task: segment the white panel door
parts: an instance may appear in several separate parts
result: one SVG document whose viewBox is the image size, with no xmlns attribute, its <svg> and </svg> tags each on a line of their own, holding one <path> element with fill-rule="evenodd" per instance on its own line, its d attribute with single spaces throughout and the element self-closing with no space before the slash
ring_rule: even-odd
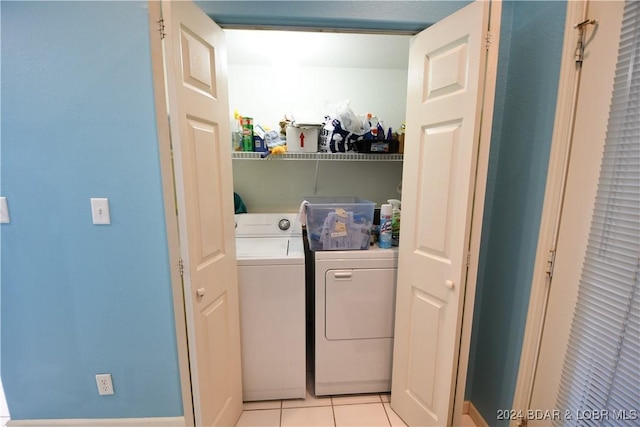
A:
<svg viewBox="0 0 640 427">
<path fill-rule="evenodd" d="M 473 313 L 468 307 L 463 307 L 466 288 L 470 289 L 466 304 L 472 304 L 475 285 L 475 268 L 469 269 L 468 264 L 477 264 L 478 253 L 469 250 L 478 247 L 484 196 L 490 128 L 481 118 L 491 123 L 495 72 L 485 74 L 485 70 L 496 70 L 497 55 L 488 55 L 486 44 L 490 13 L 494 22 L 500 22 L 499 5 L 489 3 L 479 1 L 468 6 L 430 27 L 415 37 L 410 47 L 406 140 L 403 173 L 402 239 L 400 243 L 391 406 L 409 426 L 451 425 L 459 358 L 466 364 L 468 356 L 460 355 L 461 341 L 462 313 Z M 492 32 L 491 38 L 497 40 L 500 35 Z"/>
<path fill-rule="evenodd" d="M 223 31 L 192 2 L 161 2 L 165 28 L 165 56 L 179 226 L 181 254 L 184 264 L 184 288 L 190 349 L 189 353 L 196 425 L 201 426 L 223 426 L 234 425 L 242 410 L 238 285 L 236 265 L 234 222 L 226 64 L 226 56 Z"/>
</svg>

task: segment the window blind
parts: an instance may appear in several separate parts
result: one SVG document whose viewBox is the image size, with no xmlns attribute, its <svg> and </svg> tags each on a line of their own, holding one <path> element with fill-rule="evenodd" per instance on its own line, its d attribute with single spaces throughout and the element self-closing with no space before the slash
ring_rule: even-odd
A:
<svg viewBox="0 0 640 427">
<path fill-rule="evenodd" d="M 640 425 L 640 288 L 639 281 L 640 259 L 640 1 L 628 0 L 625 7 L 606 139 L 587 249 L 580 279 L 577 302 L 573 317 L 567 353 L 565 357 L 556 408 L 561 410 L 562 418 L 554 421 L 554 425 L 607 426 Z"/>
</svg>

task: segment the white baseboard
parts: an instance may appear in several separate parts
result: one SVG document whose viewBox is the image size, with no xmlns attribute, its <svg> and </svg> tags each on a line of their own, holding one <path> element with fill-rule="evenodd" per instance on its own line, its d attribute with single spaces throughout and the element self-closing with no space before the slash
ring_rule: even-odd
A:
<svg viewBox="0 0 640 427">
<path fill-rule="evenodd" d="M 161 417 L 156 418 L 112 418 L 90 419 L 50 419 L 28 420 L 11 420 L 7 423 L 7 427 L 101 427 L 185 427 L 185 422 L 184 417 Z"/>
<path fill-rule="evenodd" d="M 468 414 L 471 419 L 474 423 L 476 427 L 489 427 L 489 425 L 484 419 L 477 409 L 475 407 L 472 402 L 468 401 L 465 401 L 464 404 L 467 405 L 468 403 Z"/>
</svg>

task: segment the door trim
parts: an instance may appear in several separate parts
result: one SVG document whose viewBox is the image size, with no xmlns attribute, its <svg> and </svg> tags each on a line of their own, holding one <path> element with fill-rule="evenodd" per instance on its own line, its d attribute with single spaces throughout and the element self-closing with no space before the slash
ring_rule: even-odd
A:
<svg viewBox="0 0 640 427">
<path fill-rule="evenodd" d="M 195 425 L 195 420 L 190 369 L 183 282 L 179 271 L 180 249 L 177 213 L 176 209 L 177 205 L 174 182 L 169 117 L 167 109 L 167 95 L 165 89 L 165 82 L 163 44 L 159 29 L 159 22 L 162 15 L 160 0 L 148 0 L 149 14 L 149 29 L 153 82 L 158 144 L 160 160 L 166 230 L 172 293 L 180 382 L 185 426 L 190 427 Z"/>
<path fill-rule="evenodd" d="M 501 29 L 502 1 L 491 0 L 490 5 L 488 31 L 491 36 L 486 53 L 482 99 L 482 114 L 479 137 L 478 152 L 476 157 L 474 195 L 472 203 L 471 226 L 469 239 L 467 276 L 465 294 L 462 304 L 462 316 L 457 373 L 451 419 L 454 426 L 461 425 L 467 380 L 476 292 L 485 198 L 494 110 L 495 104 L 495 92 L 497 81 L 500 33 Z M 481 168 L 477 165 L 488 165 Z M 478 203 L 482 209 L 477 209 Z"/>
<path fill-rule="evenodd" d="M 547 304 L 550 281 L 546 273 L 549 251 L 555 249 L 562 210 L 562 205 L 574 123 L 576 98 L 578 94 L 579 72 L 575 62 L 574 53 L 578 38 L 578 32 L 573 26 L 585 18 L 588 1 L 568 1 L 556 109 L 543 207 L 526 321 L 517 380 L 513 398 L 512 410 L 525 414 L 529 407 L 538 358 L 539 350 Z M 510 427 L 517 427 L 520 420 L 511 420 Z"/>
</svg>

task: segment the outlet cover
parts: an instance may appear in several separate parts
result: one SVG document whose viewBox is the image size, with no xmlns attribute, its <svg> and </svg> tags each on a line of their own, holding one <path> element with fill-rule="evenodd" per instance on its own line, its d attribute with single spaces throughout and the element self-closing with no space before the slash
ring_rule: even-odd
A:
<svg viewBox="0 0 640 427">
<path fill-rule="evenodd" d="M 113 395 L 114 391 L 113 386 L 111 374 L 96 374 L 96 381 L 98 389 L 99 395 Z"/>
</svg>

